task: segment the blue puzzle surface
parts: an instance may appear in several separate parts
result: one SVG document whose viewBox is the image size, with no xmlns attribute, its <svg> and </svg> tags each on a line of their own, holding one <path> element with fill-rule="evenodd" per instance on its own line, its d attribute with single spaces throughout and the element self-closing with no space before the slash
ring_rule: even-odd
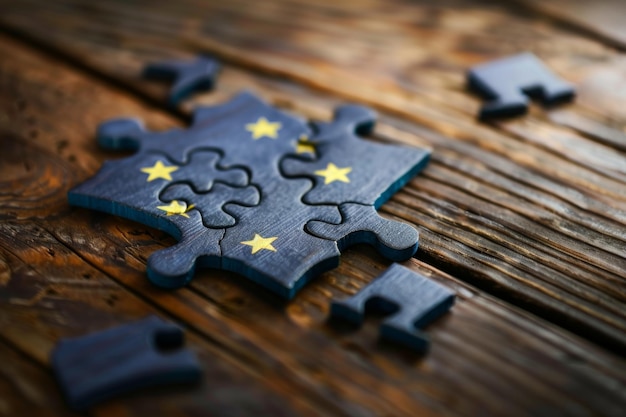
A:
<svg viewBox="0 0 626 417">
<path fill-rule="evenodd" d="M 404 345 L 421 352 L 427 350 L 429 346 L 429 339 L 419 330 L 449 310 L 455 301 L 455 293 L 421 275 L 399 264 L 394 264 L 381 275 L 355 295 L 345 300 L 333 302 L 331 306 L 331 317 L 340 317 L 348 321 L 359 324 L 362 322 L 366 309 L 371 309 L 390 314 L 389 318 L 385 319 L 380 328 L 381 337 Z"/>
<path fill-rule="evenodd" d="M 60 340 L 51 353 L 51 363 L 69 404 L 73 409 L 84 410 L 102 401 L 142 388 L 160 385 L 197 382 L 201 376 L 201 369 L 194 353 L 184 348 L 184 335 L 181 329 L 155 316 L 151 316 L 139 321 L 80 337 Z"/>
<path fill-rule="evenodd" d="M 340 251 L 354 243 L 370 243 L 389 259 L 403 260 L 412 256 L 417 248 L 418 234 L 412 226 L 380 217 L 375 210 L 425 166 L 429 151 L 407 147 L 377 144 L 358 137 L 374 125 L 374 115 L 368 108 L 347 105 L 338 110 L 334 121 L 316 125 L 313 132 L 306 122 L 268 105 L 252 94 L 244 92 L 222 105 L 195 109 L 191 127 L 163 132 L 147 132 L 137 119 L 120 119 L 103 123 L 98 130 L 98 141 L 103 148 L 136 150 L 134 156 L 106 163 L 95 176 L 71 190 L 68 197 L 71 204 L 122 216 L 168 232 L 179 241 L 177 245 L 155 252 L 148 260 L 148 276 L 154 284 L 167 288 L 177 288 L 189 282 L 198 266 L 235 271 L 288 299 L 309 279 L 338 265 Z"/>
<path fill-rule="evenodd" d="M 481 64 L 473 68 L 467 73 L 468 85 L 489 100 L 480 110 L 479 118 L 484 120 L 493 118 L 514 116 L 526 113 L 528 106 L 528 95 L 540 98 L 544 104 L 551 105 L 571 100 L 575 94 L 574 88 L 551 72 L 536 56 L 530 53 L 524 53 Z"/>
</svg>

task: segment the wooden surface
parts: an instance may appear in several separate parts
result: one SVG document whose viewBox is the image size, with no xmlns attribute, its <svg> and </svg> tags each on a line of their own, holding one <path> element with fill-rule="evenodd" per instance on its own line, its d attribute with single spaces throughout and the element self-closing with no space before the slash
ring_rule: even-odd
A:
<svg viewBox="0 0 626 417">
<path fill-rule="evenodd" d="M 555 12 L 531 0 L 513 3 L 444 1 L 439 3 L 398 1 L 305 2 L 93 1 L 0 1 L 0 360 L 0 415 L 70 415 L 51 373 L 47 356 L 59 337 L 76 336 L 155 313 L 186 326 L 190 347 L 200 355 L 205 375 L 200 388 L 138 393 L 94 408 L 92 415 L 356 415 L 508 415 L 623 415 L 626 405 L 626 227 L 626 59 L 618 28 L 601 22 L 624 14 L 620 2 L 608 2 L 613 14 L 584 12 L 592 3 L 564 0 Z M 200 273 L 190 286 L 173 292 L 156 289 L 145 279 L 145 261 L 154 250 L 174 244 L 170 237 L 141 225 L 88 210 L 69 208 L 66 191 L 95 173 L 104 160 L 120 156 L 99 149 L 93 137 L 97 123 L 117 116 L 141 116 L 152 130 L 185 125 L 192 102 L 174 111 L 166 109 L 167 86 L 143 80 L 138 76 L 147 62 L 212 53 L 225 63 L 215 91 L 195 97 L 194 103 L 218 103 L 247 88 L 278 106 L 308 118 L 329 120 L 334 106 L 347 101 L 371 105 L 380 112 L 380 121 L 370 139 L 432 147 L 434 155 L 426 170 L 382 207 L 381 212 L 417 225 L 422 235 L 417 258 L 404 264 L 457 291 L 458 301 L 450 314 L 427 328 L 433 350 L 424 357 L 376 340 L 378 316 L 357 332 L 326 323 L 330 300 L 352 295 L 390 264 L 367 247 L 356 247 L 343 254 L 341 266 L 309 284 L 288 304 L 240 277 L 212 270 Z M 536 53 L 558 74 L 578 87 L 576 103 L 549 111 L 534 106 L 526 117 L 486 125 L 474 119 L 481 101 L 466 91 L 463 72 L 473 64 L 526 50 Z"/>
</svg>

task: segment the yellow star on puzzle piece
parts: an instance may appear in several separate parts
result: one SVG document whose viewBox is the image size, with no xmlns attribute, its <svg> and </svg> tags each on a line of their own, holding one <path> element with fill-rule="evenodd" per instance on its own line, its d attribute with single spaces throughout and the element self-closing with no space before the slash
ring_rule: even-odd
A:
<svg viewBox="0 0 626 417">
<path fill-rule="evenodd" d="M 315 154 L 315 145 L 314 143 L 309 141 L 308 137 L 304 135 L 302 135 L 297 142 L 295 142 L 296 153 L 298 154 L 302 154 L 307 153 Z"/>
<path fill-rule="evenodd" d="M 147 167 L 141 168 L 142 172 L 149 174 L 147 181 L 148 182 L 152 181 L 156 179 L 164 179 L 170 181 L 172 180 L 171 173 L 179 169 L 177 166 L 165 166 L 161 160 L 159 160 L 151 167 Z"/>
<path fill-rule="evenodd" d="M 157 208 L 166 212 L 167 216 L 176 215 L 180 215 L 184 217 L 189 218 L 187 212 L 194 208 L 194 205 L 190 205 L 188 208 L 186 205 L 182 204 L 175 200 L 174 200 L 168 205 L 162 206 L 158 206 Z"/>
<path fill-rule="evenodd" d="M 265 117 L 261 117 L 256 121 L 258 122 L 246 124 L 246 129 L 252 133 L 252 138 L 256 140 L 265 136 L 275 139 L 278 137 L 278 131 L 282 126 L 280 122 L 272 122 L 268 121 Z"/>
<path fill-rule="evenodd" d="M 352 171 L 352 167 L 339 168 L 332 163 L 328 163 L 327 168 L 323 170 L 318 170 L 313 173 L 324 178 L 324 184 L 326 185 L 331 183 L 335 181 L 339 181 L 349 183 L 350 181 L 347 175 Z"/>
<path fill-rule="evenodd" d="M 252 255 L 263 249 L 272 251 L 276 252 L 276 249 L 271 245 L 278 237 L 274 237 L 264 238 L 258 234 L 255 234 L 252 240 L 240 242 L 242 244 L 247 245 L 252 247 Z"/>
</svg>

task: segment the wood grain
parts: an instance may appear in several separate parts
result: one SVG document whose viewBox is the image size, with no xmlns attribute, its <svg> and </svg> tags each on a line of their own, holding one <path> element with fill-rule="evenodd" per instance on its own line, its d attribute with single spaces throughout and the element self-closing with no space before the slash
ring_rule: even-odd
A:
<svg viewBox="0 0 626 417">
<path fill-rule="evenodd" d="M 346 96 L 374 103 L 385 112 L 371 140 L 433 147 L 433 160 L 425 172 L 382 207 L 386 215 L 411 221 L 422 230 L 420 257 L 527 308 L 529 313 L 507 304 L 417 259 L 404 264 L 457 292 L 458 301 L 451 314 L 425 329 L 432 338 L 432 350 L 426 357 L 377 341 L 379 318 L 373 318 L 358 332 L 326 323 L 329 302 L 355 293 L 389 265 L 371 250 L 360 246 L 344 253 L 341 266 L 311 283 L 291 302 L 285 303 L 239 276 L 213 271 L 200 273 L 191 286 L 172 293 L 153 288 L 145 277 L 145 260 L 154 251 L 175 243 L 169 236 L 128 221 L 66 206 L 66 189 L 94 174 L 104 160 L 121 156 L 98 148 L 92 135 L 98 122 L 121 115 L 142 116 L 152 130 L 183 125 L 187 108 L 172 117 L 158 107 L 168 88 L 138 80 L 138 71 L 145 62 L 196 53 L 189 40 L 162 35 L 194 27 L 193 18 L 180 23 L 180 13 L 195 14 L 199 7 L 154 5 L 141 25 L 131 20 L 139 14 L 121 3 L 112 8 L 95 2 L 74 9 L 63 4 L 23 3 L 1 6 L 0 23 L 27 43 L 0 37 L 0 69 L 0 136 L 10 152 L 0 152 L 0 176 L 6 184 L 0 191 L 0 324 L 3 328 L 0 351 L 3 362 L 19 356 L 30 370 L 11 373 L 6 384 L 32 383 L 50 399 L 27 407 L 20 398 L 9 403 L 12 410 L 39 410 L 62 401 L 35 369 L 46 369 L 48 352 L 59 337 L 76 335 L 155 313 L 188 326 L 191 346 L 201 355 L 206 381 L 197 391 L 143 393 L 95 408 L 94 415 L 114 413 L 168 415 L 244 414 L 299 415 L 621 415 L 625 406 L 624 360 L 535 316 L 539 314 L 618 351 L 624 344 L 623 225 L 622 149 L 613 145 L 625 119 L 617 107 L 610 117 L 580 102 L 559 112 L 561 120 L 584 121 L 575 128 L 552 120 L 554 114 L 535 110 L 527 119 L 486 126 L 472 120 L 479 101 L 463 92 L 457 73 L 467 60 L 454 61 L 454 42 L 430 70 L 424 61 L 412 70 L 424 69 L 429 81 L 416 91 L 395 87 L 380 94 L 380 103 L 366 87 L 370 69 L 344 68 L 331 59 L 346 59 L 332 45 L 319 60 L 312 51 L 321 51 L 315 26 L 303 24 L 311 50 L 288 50 L 281 59 L 270 34 L 284 30 L 273 22 L 273 4 L 261 5 L 258 14 L 223 5 L 206 19 L 233 19 L 268 31 L 265 45 L 260 36 L 232 49 L 240 55 L 217 51 L 237 65 L 227 65 L 215 93 L 198 97 L 198 102 L 217 103 L 248 87 L 282 107 L 308 117 L 329 119 L 333 106 Z M 463 10 L 417 5 L 411 23 L 430 35 L 433 49 L 462 27 L 459 12 L 499 27 L 508 36 L 525 25 L 497 6 L 468 6 Z M 536 32 L 557 36 L 568 49 L 555 61 L 567 75 L 594 72 L 595 63 L 583 70 L 570 69 L 586 55 L 614 60 L 616 54 L 576 34 L 541 25 Z M 317 6 L 311 2 L 300 12 L 309 19 L 328 15 L 324 29 L 357 40 L 332 18 L 370 28 L 340 4 Z M 388 23 L 410 16 L 400 1 L 372 26 L 390 38 L 379 45 L 382 52 L 394 37 Z M 349 83 L 313 87 L 321 71 L 298 72 L 314 65 L 354 76 Z M 615 158 L 598 166 L 580 160 L 599 148 Z M 383 75 L 398 74 L 395 66 L 374 60 L 372 66 Z M 225 46 L 248 33 L 222 28 Z M 589 151 L 573 155 L 557 144 L 584 144 Z M 251 45 L 270 57 L 249 59 Z M 306 82 L 305 86 L 259 71 Z M 484 54 L 497 54 L 486 39 Z M 544 39 L 532 32 L 526 43 Z M 289 47 L 285 33 L 279 33 L 283 47 Z"/>
<path fill-rule="evenodd" d="M 615 104 L 615 88 L 601 88 L 599 80 L 619 80 L 625 72 L 618 53 L 575 32 L 544 22 L 539 24 L 535 13 L 525 14 L 516 7 L 484 3 L 459 3 L 452 1 L 437 5 L 394 1 L 391 8 L 375 2 L 367 2 L 368 19 L 363 16 L 364 5 L 358 2 L 319 5 L 315 2 L 278 2 L 260 5 L 243 1 L 158 3 L 147 11 L 140 3 L 91 2 L 88 7 L 72 7 L 72 0 L 52 3 L 32 0 L 2 6 L 2 23 L 11 30 L 153 102 L 164 102 L 167 88 L 137 79 L 144 63 L 209 51 L 231 64 L 220 77 L 218 94 L 199 97 L 199 101 L 218 102 L 240 88 L 252 88 L 273 102 L 308 116 L 327 118 L 338 97 L 373 105 L 386 113 L 375 134 L 378 139 L 434 147 L 434 161 L 425 172 L 382 209 L 423 229 L 420 257 L 450 272 L 461 272 L 468 281 L 617 352 L 626 351 L 626 333 L 624 267 L 626 204 L 624 152 L 625 107 Z M 550 113 L 533 107 L 528 117 L 484 125 L 474 119 L 481 102 L 465 91 L 463 72 L 473 64 L 522 50 L 532 50 L 563 78 L 580 85 L 581 95 L 575 104 Z M 284 77 L 300 83 L 283 82 Z"/>
</svg>

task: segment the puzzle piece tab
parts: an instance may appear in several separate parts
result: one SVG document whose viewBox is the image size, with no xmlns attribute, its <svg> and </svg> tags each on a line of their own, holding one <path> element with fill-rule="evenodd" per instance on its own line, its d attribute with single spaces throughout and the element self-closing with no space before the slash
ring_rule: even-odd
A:
<svg viewBox="0 0 626 417">
<path fill-rule="evenodd" d="M 446 288 L 411 270 L 399 264 L 394 264 L 381 275 L 365 287 L 357 294 L 343 301 L 333 301 L 331 308 L 331 317 L 340 317 L 348 321 L 359 324 L 362 322 L 366 308 L 392 314 L 381 324 L 380 333 L 381 337 L 407 346 L 421 352 L 425 351 L 429 345 L 429 339 L 418 330 L 430 323 L 449 310 L 455 301 L 455 294 Z"/>
<path fill-rule="evenodd" d="M 469 86 L 490 100 L 480 109 L 479 118 L 485 120 L 493 118 L 520 115 L 526 113 L 528 105 L 527 95 L 540 97 L 544 104 L 551 105 L 573 99 L 575 92 L 573 87 L 553 74 L 536 56 L 530 53 L 523 53 L 476 66 L 469 71 L 467 77 Z"/>
<path fill-rule="evenodd" d="M 305 195 L 304 201 L 309 204 L 339 204 L 344 219 L 340 225 L 325 225 L 315 222 L 309 224 L 306 230 L 320 237 L 339 241 L 340 250 L 352 244 L 365 243 L 373 245 L 387 258 L 398 261 L 410 258 L 416 252 L 419 238 L 417 231 L 411 225 L 382 218 L 377 214 L 376 209 L 389 199 L 392 195 L 425 167 L 431 154 L 428 150 L 411 147 L 376 143 L 359 138 L 356 133 L 365 134 L 372 130 L 375 122 L 375 113 L 367 107 L 349 105 L 338 108 L 331 123 L 316 124 L 318 132 L 311 140 L 319 157 L 314 162 L 307 162 L 292 158 L 283 161 L 282 167 L 286 175 L 293 177 L 310 177 L 316 182 L 314 188 Z"/>
<path fill-rule="evenodd" d="M 173 82 L 169 95 L 168 101 L 170 105 L 174 106 L 193 92 L 200 90 L 208 90 L 212 88 L 220 68 L 219 62 L 209 57 L 201 56 L 192 61 L 166 61 L 152 64 L 147 66 L 144 70 L 144 77 L 151 79 L 160 79 Z"/>
<path fill-rule="evenodd" d="M 193 352 L 184 348 L 184 335 L 181 329 L 153 315 L 142 320 L 81 337 L 61 340 L 55 347 L 51 354 L 51 364 L 68 402 L 73 409 L 83 411 L 96 404 L 108 399 L 139 389 L 153 386 L 197 382 L 201 376 L 201 368 Z"/>
</svg>

